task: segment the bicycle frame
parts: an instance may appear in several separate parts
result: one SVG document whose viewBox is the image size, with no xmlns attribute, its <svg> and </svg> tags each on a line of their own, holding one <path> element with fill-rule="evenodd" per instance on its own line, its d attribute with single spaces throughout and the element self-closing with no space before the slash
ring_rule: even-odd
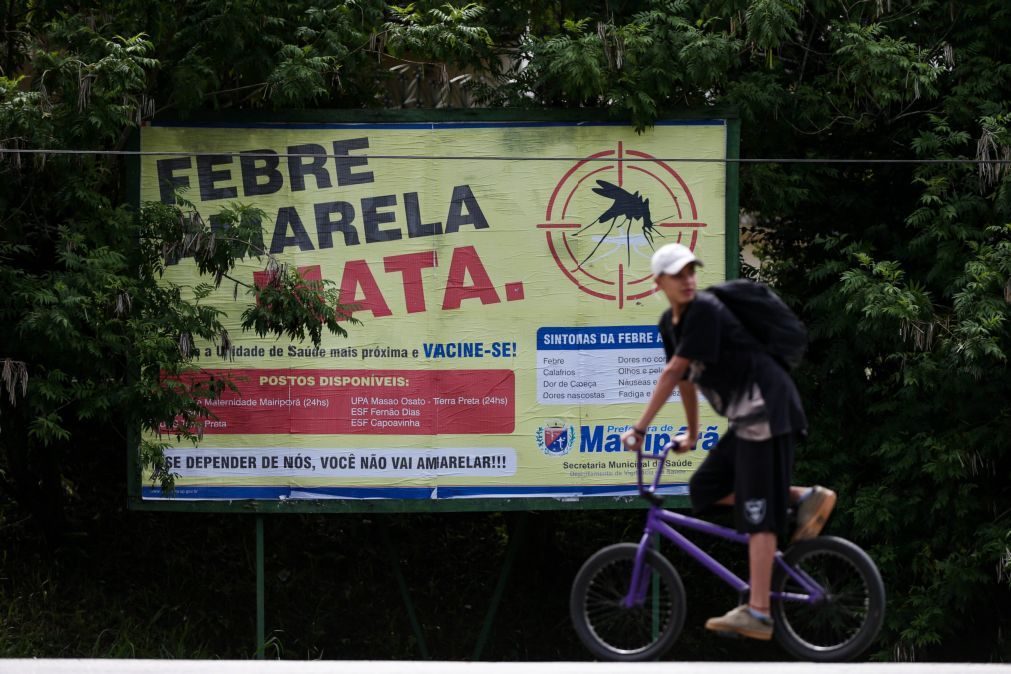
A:
<svg viewBox="0 0 1011 674">
<path fill-rule="evenodd" d="M 659 482 L 665 460 L 674 444 L 667 444 L 656 458 L 659 464 L 651 486 L 647 489 L 643 488 L 642 471 L 642 453 L 638 452 L 637 470 L 640 494 L 652 503 L 647 515 L 645 528 L 636 554 L 629 591 L 622 603 L 627 608 L 641 604 L 646 598 L 648 579 L 643 572 L 645 556 L 651 540 L 656 535 L 662 536 L 738 592 L 743 593 L 750 589 L 749 584 L 740 578 L 678 531 L 674 527 L 690 529 L 709 535 L 746 545 L 751 537 L 747 534 L 742 534 L 732 529 L 663 509 L 655 492 Z M 772 600 L 803 602 L 813 604 L 822 601 L 826 595 L 824 589 L 807 574 L 788 565 L 778 549 L 775 556 L 775 564 L 799 584 L 805 593 L 771 592 Z"/>
</svg>

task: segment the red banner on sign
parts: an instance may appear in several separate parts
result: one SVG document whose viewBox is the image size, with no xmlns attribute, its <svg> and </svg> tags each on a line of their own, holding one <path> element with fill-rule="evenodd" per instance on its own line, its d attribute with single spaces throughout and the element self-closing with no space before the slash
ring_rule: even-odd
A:
<svg viewBox="0 0 1011 674">
<path fill-rule="evenodd" d="M 225 391 L 220 399 L 203 401 L 216 417 L 205 421 L 205 434 L 394 434 L 417 435 L 457 434 L 509 434 L 515 428 L 515 376 L 511 370 L 463 370 L 441 371 L 397 370 L 340 370 L 232 369 L 228 370 L 204 370 L 202 374 L 183 378 L 190 381 L 207 376 L 228 377 L 237 385 L 237 391 Z"/>
</svg>

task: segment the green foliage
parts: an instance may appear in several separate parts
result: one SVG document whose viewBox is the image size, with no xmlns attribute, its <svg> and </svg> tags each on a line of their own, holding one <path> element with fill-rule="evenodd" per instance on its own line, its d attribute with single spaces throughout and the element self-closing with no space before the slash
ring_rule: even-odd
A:
<svg viewBox="0 0 1011 674">
<path fill-rule="evenodd" d="M 719 20 L 692 20 L 690 3 L 679 0 L 652 0 L 644 10 L 628 16 L 623 21 L 613 15 L 596 18 L 589 16 L 564 20 L 562 33 L 544 36 L 525 34 L 520 45 L 520 58 L 504 76 L 500 86 L 485 96 L 490 103 L 512 105 L 548 105 L 554 107 L 606 107 L 618 118 L 630 119 L 641 129 L 656 119 L 661 110 L 673 105 L 701 103 L 724 78 L 741 46 L 739 38 L 715 29 Z"/>
<path fill-rule="evenodd" d="M 441 6 L 423 9 L 414 2 L 404 7 L 394 6 L 390 8 L 393 19 L 385 24 L 389 51 L 396 56 L 406 56 L 461 66 L 477 63 L 488 54 L 493 42 L 486 28 L 475 24 L 485 12 L 485 7 L 475 3 L 469 3 L 459 8 L 447 3 Z"/>
<path fill-rule="evenodd" d="M 285 45 L 278 52 L 279 62 L 268 78 L 266 94 L 280 107 L 297 107 L 323 98 L 328 95 L 330 89 L 329 84 L 336 75 L 338 62 L 336 57 L 332 56 L 317 55 L 312 47 L 300 47 L 293 45 Z"/>
<path fill-rule="evenodd" d="M 812 420 L 811 437 L 798 467 L 805 479 L 833 481 L 843 496 L 835 524 L 872 549 L 890 588 L 885 658 L 966 657 L 1006 659 L 1009 647 L 1001 632 L 987 629 L 962 630 L 963 624 L 999 624 L 1007 619 L 1009 587 L 1006 571 L 1010 503 L 1002 484 L 1011 469 L 1011 419 L 1006 408 L 1011 307 L 1006 166 L 951 162 L 906 167 L 747 167 L 742 203 L 757 214 L 764 273 L 803 308 L 816 341 L 801 381 Z M 802 71 L 769 75 L 780 82 L 779 101 L 746 102 L 748 118 L 772 109 L 785 120 L 766 125 L 767 136 L 745 141 L 745 156 L 907 157 L 928 160 L 1001 159 L 1007 151 L 1006 94 L 992 86 L 1009 54 L 999 35 L 1011 18 L 999 3 L 985 3 L 957 20 L 933 3 L 910 3 L 875 16 L 806 18 L 800 29 L 813 45 L 799 59 Z M 799 141 L 785 129 L 820 131 Z"/>
<path fill-rule="evenodd" d="M 65 504 L 85 481 L 108 481 L 101 472 L 69 470 L 74 455 L 83 451 L 122 457 L 126 431 L 172 429 L 176 437 L 197 440 L 207 411 L 198 400 L 219 395 L 230 383 L 212 378 L 185 385 L 161 380 L 195 370 L 193 339 L 209 341 L 228 349 L 229 336 L 220 323 L 221 312 L 204 302 L 210 289 L 227 280 L 238 259 L 265 258 L 268 269 L 280 269 L 264 250 L 261 212 L 235 205 L 217 215 L 213 228 L 182 198 L 177 205 L 147 204 L 139 212 L 124 204 L 121 167 L 112 159 L 86 154 L 24 157 L 5 154 L 0 163 L 0 279 L 3 283 L 0 316 L 7 327 L 0 339 L 6 396 L 0 411 L 0 492 L 24 506 L 54 538 L 67 527 Z M 0 79 L 0 137 L 8 147 L 84 150 L 120 148 L 145 114 L 159 60 L 151 57 L 156 45 L 142 33 L 131 39 L 107 35 L 125 26 L 103 16 L 47 14 L 41 10 L 26 14 L 18 70 L 29 74 Z M 290 270 L 269 289 L 271 313 L 256 306 L 255 288 L 236 282 L 253 306 L 246 313 L 246 328 L 312 340 L 318 347 L 324 330 L 345 336 L 344 308 L 334 287 L 316 288 Z M 280 48 L 273 75 L 287 104 L 329 92 L 317 75 L 327 69 L 304 50 L 290 45 Z M 167 262 L 191 256 L 209 284 L 190 289 L 159 282 Z M 158 468 L 165 443 L 145 442 L 141 458 Z M 214 9 L 230 14 L 229 6 L 209 4 L 196 24 L 212 32 Z M 278 21 L 258 16 L 254 22 L 276 27 Z M 163 485 L 171 485 L 171 475 L 159 472 Z M 240 21 L 235 30 L 252 29 Z"/>
<path fill-rule="evenodd" d="M 768 54 L 770 68 L 772 64 L 772 50 L 794 35 L 798 27 L 797 20 L 803 6 L 795 0 L 756 0 L 750 3 L 745 13 L 745 17 L 747 25 L 747 40 L 757 48 L 764 51 Z"/>
<path fill-rule="evenodd" d="M 246 308 L 242 316 L 242 328 L 254 330 L 261 337 L 270 334 L 276 336 L 287 335 L 290 339 L 301 341 L 307 338 L 318 347 L 324 329 L 343 337 L 348 335 L 341 323 L 360 324 L 348 311 L 354 307 L 342 307 L 339 292 L 333 280 L 312 281 L 303 279 L 299 273 L 289 267 L 270 267 L 269 281 L 257 291 L 257 303 Z"/>
<path fill-rule="evenodd" d="M 879 108 L 918 99 L 922 96 L 933 97 L 938 93 L 935 83 L 942 69 L 929 50 L 921 48 L 902 39 L 889 36 L 884 25 L 879 23 L 863 24 L 839 22 L 830 27 L 833 45 L 838 61 L 838 77 L 857 100 L 862 100 Z"/>
</svg>

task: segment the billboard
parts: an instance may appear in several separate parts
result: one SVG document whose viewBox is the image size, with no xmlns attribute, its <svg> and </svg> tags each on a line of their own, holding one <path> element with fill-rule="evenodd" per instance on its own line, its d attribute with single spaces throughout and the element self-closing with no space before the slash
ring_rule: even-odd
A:
<svg viewBox="0 0 1011 674">
<path fill-rule="evenodd" d="M 362 326 L 349 325 L 348 338 L 326 335 L 320 347 L 241 332 L 238 317 L 253 298 L 223 287 L 209 300 L 224 311 L 233 343 L 230 354 L 208 343 L 197 343 L 199 374 L 227 374 L 238 388 L 206 403 L 212 412 L 198 448 L 185 442 L 166 451 L 176 490 L 166 493 L 145 474 L 133 496 L 143 504 L 195 502 L 329 502 L 353 509 L 384 501 L 390 508 L 498 508 L 504 501 L 588 504 L 635 495 L 634 459 L 621 451 L 617 438 L 640 413 L 665 362 L 656 323 L 666 301 L 656 293 L 648 271 L 651 251 L 668 242 L 683 242 L 707 263 L 699 274 L 702 287 L 727 277 L 727 259 L 736 259 L 736 221 L 728 234 L 727 212 L 736 213 L 736 185 L 725 159 L 737 150 L 734 122 L 723 119 L 671 119 L 638 135 L 631 126 L 604 122 L 498 121 L 458 122 L 156 124 L 141 129 L 140 200 L 171 202 L 177 189 L 207 218 L 231 203 L 251 204 L 266 213 L 264 237 L 271 253 L 309 278 L 334 280 Z M 701 438 L 697 450 L 668 460 L 666 492 L 683 494 L 689 476 L 726 427 L 703 402 Z M 660 448 L 684 423 L 681 405 L 669 404 L 648 431 L 648 448 Z M 165 281 L 192 288 L 199 282 L 193 260 L 182 259 L 168 268 Z M 263 263 L 252 260 L 239 263 L 233 274 L 250 282 L 263 278 Z"/>
</svg>

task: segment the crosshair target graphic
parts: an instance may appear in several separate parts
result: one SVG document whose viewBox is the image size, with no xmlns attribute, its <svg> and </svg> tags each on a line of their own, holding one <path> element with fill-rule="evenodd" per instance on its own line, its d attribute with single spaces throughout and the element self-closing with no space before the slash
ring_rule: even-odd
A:
<svg viewBox="0 0 1011 674">
<path fill-rule="evenodd" d="M 628 149 L 619 141 L 616 147 L 592 154 L 572 165 L 555 186 L 546 208 L 545 220 L 536 227 L 545 231 L 548 250 L 565 277 L 582 291 L 598 299 L 617 302 L 619 308 L 655 292 L 649 265 L 653 250 L 667 243 L 679 242 L 695 251 L 700 239 L 699 231 L 707 225 L 700 220 L 696 202 L 686 183 L 672 167 L 646 152 Z"/>
</svg>

